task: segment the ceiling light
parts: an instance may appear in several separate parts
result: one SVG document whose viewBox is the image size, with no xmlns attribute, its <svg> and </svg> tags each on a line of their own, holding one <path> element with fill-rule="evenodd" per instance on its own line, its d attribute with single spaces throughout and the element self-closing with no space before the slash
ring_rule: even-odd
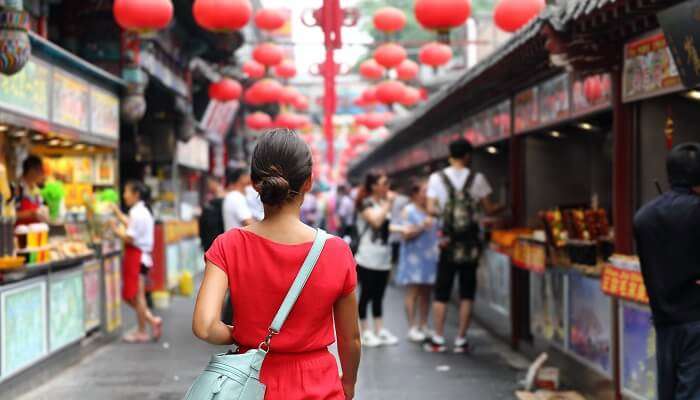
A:
<svg viewBox="0 0 700 400">
<path fill-rule="evenodd" d="M 80 143 L 75 145 L 74 149 L 79 151 L 85 149 L 85 145 Z"/>
<path fill-rule="evenodd" d="M 683 95 L 686 97 L 693 100 L 699 100 L 700 102 L 700 90 L 692 90 L 687 92 Z"/>
<path fill-rule="evenodd" d="M 60 144 L 60 140 L 56 139 L 53 139 L 48 142 L 49 146 L 59 146 Z"/>
<path fill-rule="evenodd" d="M 558 131 L 554 130 L 550 132 L 549 135 L 554 138 L 559 138 L 561 137 L 561 133 Z"/>
<path fill-rule="evenodd" d="M 17 130 L 13 132 L 12 135 L 15 138 L 21 138 L 26 136 L 28 132 L 26 131 L 28 130 Z"/>
<path fill-rule="evenodd" d="M 585 123 L 581 123 L 577 125 L 580 129 L 590 131 L 595 129 L 595 128 L 592 124 L 583 122 Z"/>
<path fill-rule="evenodd" d="M 494 155 L 498 153 L 498 149 L 494 146 L 488 146 L 486 150 L 489 154 L 493 154 Z"/>
<path fill-rule="evenodd" d="M 9 129 L 7 125 L 0 125 L 0 132 L 4 132 L 8 130 Z"/>
<path fill-rule="evenodd" d="M 44 139 L 44 137 L 40 134 L 35 134 L 32 136 L 32 140 L 35 141 L 40 141 Z"/>
<path fill-rule="evenodd" d="M 61 142 L 61 146 L 65 147 L 69 147 L 73 145 L 72 141 L 68 140 L 64 140 Z"/>
</svg>

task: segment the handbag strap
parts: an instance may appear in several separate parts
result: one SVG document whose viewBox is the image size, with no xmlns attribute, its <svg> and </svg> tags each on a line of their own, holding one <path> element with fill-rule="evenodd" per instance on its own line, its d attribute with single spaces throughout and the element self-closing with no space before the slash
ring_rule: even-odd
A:
<svg viewBox="0 0 700 400">
<path fill-rule="evenodd" d="M 261 345 L 261 349 L 269 348 L 269 344 L 273 336 L 279 333 L 288 316 L 305 286 L 308 279 L 314 269 L 326 242 L 329 236 L 323 229 L 317 229 L 314 241 L 309 252 L 300 269 L 293 283 L 276 314 L 270 327 L 268 335 L 265 340 Z"/>
</svg>

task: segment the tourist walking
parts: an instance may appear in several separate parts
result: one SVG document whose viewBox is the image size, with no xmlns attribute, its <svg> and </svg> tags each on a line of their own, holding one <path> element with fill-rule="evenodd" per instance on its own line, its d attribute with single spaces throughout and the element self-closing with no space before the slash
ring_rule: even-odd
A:
<svg viewBox="0 0 700 400">
<path fill-rule="evenodd" d="M 395 197 L 394 193 L 389 191 L 389 182 L 386 174 L 368 173 L 365 179 L 364 185 L 357 198 L 356 207 L 358 213 L 357 224 L 359 235 L 358 249 L 355 256 L 358 266 L 358 277 L 360 289 L 359 312 L 361 327 L 363 331 L 362 338 L 362 344 L 367 347 L 375 347 L 383 345 L 396 345 L 399 339 L 383 326 L 383 301 L 391 270 L 391 249 L 388 241 L 389 237 L 390 215 Z M 371 304 L 373 321 L 371 329 L 368 319 L 368 308 Z"/>
<path fill-rule="evenodd" d="M 355 264 L 348 245 L 341 238 L 333 237 L 326 240 L 317 262 L 281 330 L 273 331 L 268 329 L 318 235 L 326 235 L 300 222 L 300 209 L 304 198 L 312 186 L 312 156 L 309 148 L 296 133 L 286 130 L 275 130 L 260 136 L 252 157 L 252 181 L 265 207 L 264 219 L 247 227 L 232 229 L 217 238 L 205 257 L 207 262 L 204 278 L 197 298 L 193 319 L 193 330 L 198 338 L 215 345 L 238 345 L 241 353 L 263 346 L 269 350 L 260 371 L 260 381 L 267 386 L 265 400 L 344 400 L 353 398 L 360 356 L 360 336 L 355 292 L 356 284 Z M 221 322 L 219 314 L 225 294 L 229 287 L 234 311 L 232 327 Z M 343 374 L 341 379 L 335 358 L 327 349 L 336 339 Z"/>
<path fill-rule="evenodd" d="M 687 143 L 676 146 L 669 154 L 667 160 L 667 172 L 671 190 L 662 194 L 640 209 L 634 219 L 634 229 L 644 282 L 648 292 L 657 342 L 656 347 L 658 378 L 658 399 L 679 400 L 700 399 L 700 315 L 700 253 L 698 249 L 700 234 L 700 143 Z"/>
<path fill-rule="evenodd" d="M 227 231 L 231 229 L 247 226 L 254 222 L 253 214 L 250 209 L 245 190 L 250 181 L 250 176 L 245 168 L 239 167 L 232 167 L 227 170 L 226 175 L 226 187 L 227 193 L 224 198 L 223 207 L 223 211 L 224 229 Z"/>
<path fill-rule="evenodd" d="M 414 342 L 424 342 L 428 336 L 428 319 L 432 289 L 436 279 L 438 256 L 438 225 L 436 221 L 427 211 L 426 183 L 414 184 L 410 191 L 411 201 L 403 210 L 398 224 L 392 223 L 392 230 L 401 234 L 402 238 L 396 280 L 397 284 L 406 287 L 404 302 L 407 320 L 409 326 L 408 339 Z"/>
<path fill-rule="evenodd" d="M 459 326 L 453 349 L 455 353 L 462 353 L 470 349 L 466 336 L 471 319 L 471 312 L 476 290 L 476 271 L 481 253 L 480 228 L 477 221 L 477 213 L 482 209 L 488 214 L 494 214 L 502 208 L 493 204 L 489 198 L 493 190 L 484 176 L 468 167 L 473 149 L 470 143 L 462 138 L 449 144 L 449 167 L 432 174 L 429 179 L 427 193 L 429 214 L 441 218 L 441 233 L 440 252 L 433 307 L 434 333 L 424 346 L 426 351 L 435 352 L 443 352 L 447 350 L 444 329 L 447 310 L 447 304 L 450 299 L 455 278 L 459 278 Z"/>
<path fill-rule="evenodd" d="M 152 340 L 159 340 L 162 333 L 162 319 L 153 315 L 147 304 L 145 293 L 145 285 L 147 277 L 153 264 L 152 254 L 154 243 L 154 219 L 147 205 L 150 200 L 150 191 L 146 185 L 139 181 L 133 180 L 126 183 L 124 188 L 123 199 L 125 204 L 129 209 L 128 215 L 123 214 L 118 206 L 114 205 L 113 209 L 118 221 L 112 220 L 112 229 L 115 233 L 124 243 L 124 252 L 122 262 L 122 296 L 125 301 L 137 314 L 137 329 L 124 335 L 124 340 L 129 343 L 143 343 Z M 151 336 L 146 329 L 147 323 L 151 328 Z"/>
</svg>

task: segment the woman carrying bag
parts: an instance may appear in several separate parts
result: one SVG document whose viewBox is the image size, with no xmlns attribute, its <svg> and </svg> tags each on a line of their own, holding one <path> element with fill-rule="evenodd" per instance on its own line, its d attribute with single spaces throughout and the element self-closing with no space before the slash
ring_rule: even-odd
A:
<svg viewBox="0 0 700 400">
<path fill-rule="evenodd" d="M 293 131 L 275 130 L 261 136 L 253 153 L 251 177 L 265 208 L 265 220 L 244 228 L 231 230 L 219 236 L 205 255 L 207 264 L 204 279 L 198 295 L 193 318 L 193 331 L 198 338 L 215 345 L 236 345 L 237 351 L 215 356 L 187 394 L 187 400 L 219 398 L 247 400 L 275 400 L 352 399 L 360 356 L 359 328 L 355 295 L 356 280 L 355 265 L 350 249 L 342 239 L 329 236 L 302 223 L 300 219 L 300 209 L 305 195 L 312 187 L 312 157 L 308 147 Z M 233 327 L 220 321 L 221 304 L 229 287 L 234 312 Z M 342 374 L 341 379 L 335 358 L 327 349 L 337 338 Z"/>
</svg>

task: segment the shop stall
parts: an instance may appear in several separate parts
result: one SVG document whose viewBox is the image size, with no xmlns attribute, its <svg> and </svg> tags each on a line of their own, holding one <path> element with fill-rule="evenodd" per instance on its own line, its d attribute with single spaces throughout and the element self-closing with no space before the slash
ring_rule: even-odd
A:
<svg viewBox="0 0 700 400">
<path fill-rule="evenodd" d="M 3 172 L 0 184 L 2 199 L 2 254 L 0 258 L 0 385 L 59 353 L 79 351 L 77 344 L 90 335 L 115 333 L 120 327 L 119 281 L 120 245 L 107 228 L 111 203 L 118 203 L 117 148 L 119 133 L 119 101 L 120 80 L 82 61 L 37 37 L 32 37 L 33 56 L 23 70 L 12 76 L 0 76 L 0 160 Z M 15 203 L 19 192 L 22 162 L 29 154 L 42 158 L 46 181 L 39 194 L 46 208 L 41 222 L 26 223 L 16 219 Z"/>
</svg>

